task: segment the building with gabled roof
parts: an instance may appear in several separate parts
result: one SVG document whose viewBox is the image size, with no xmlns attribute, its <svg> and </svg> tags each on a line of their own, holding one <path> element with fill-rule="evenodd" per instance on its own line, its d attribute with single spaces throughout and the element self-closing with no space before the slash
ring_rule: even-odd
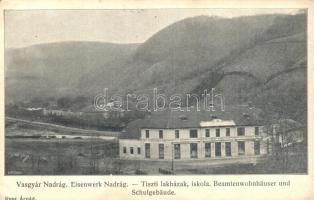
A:
<svg viewBox="0 0 314 200">
<path fill-rule="evenodd" d="M 270 149 L 270 139 L 267 134 L 265 123 L 260 116 L 261 111 L 255 108 L 246 106 L 229 106 L 223 111 L 175 111 L 155 112 L 143 119 L 139 119 L 132 122 L 128 125 L 124 134 L 119 141 L 119 154 L 121 159 L 156 160 L 200 160 L 223 159 L 230 159 L 242 157 L 249 157 L 254 158 L 269 154 Z"/>
</svg>

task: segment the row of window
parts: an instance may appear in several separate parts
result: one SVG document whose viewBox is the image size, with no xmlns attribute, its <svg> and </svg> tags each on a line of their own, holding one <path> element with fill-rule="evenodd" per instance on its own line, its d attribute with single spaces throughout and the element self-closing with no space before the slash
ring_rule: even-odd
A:
<svg viewBox="0 0 314 200">
<path fill-rule="evenodd" d="M 190 158 L 198 158 L 198 144 L 196 143 L 190 143 Z M 222 154 L 221 149 L 221 142 L 215 142 L 214 145 L 214 150 L 215 157 L 221 157 Z M 174 144 L 174 159 L 180 159 L 181 157 L 181 148 L 180 144 Z M 208 158 L 212 157 L 212 144 L 210 143 L 205 143 L 205 157 Z M 243 141 L 239 141 L 237 142 L 238 146 L 238 155 L 245 155 L 245 142 Z M 231 150 L 231 142 L 225 142 L 225 156 L 229 157 L 232 155 Z M 145 143 L 145 158 L 150 158 L 151 156 L 151 148 L 149 143 Z M 254 145 L 254 154 L 256 155 L 260 155 L 260 142 L 255 140 Z M 164 159 L 164 144 L 159 144 L 158 146 L 159 158 L 160 159 Z M 130 154 L 134 154 L 134 148 L 130 146 Z M 141 149 L 139 146 L 137 149 L 137 154 L 141 154 Z M 123 153 L 126 154 L 127 152 L 127 148 L 123 146 Z"/>
<path fill-rule="evenodd" d="M 198 144 L 196 143 L 191 143 L 190 146 L 190 158 L 198 158 Z M 221 142 L 217 142 L 215 143 L 214 144 L 215 147 L 214 151 L 215 157 L 221 157 L 222 154 L 221 149 Z M 205 143 L 205 157 L 208 158 L 212 157 L 212 152 L 211 147 L 212 149 L 212 144 L 210 143 Z M 181 153 L 180 144 L 175 144 L 174 147 L 174 158 L 176 159 L 180 159 L 181 157 Z M 243 141 L 239 141 L 238 144 L 238 155 L 245 155 L 245 142 Z M 231 152 L 231 142 L 225 142 L 225 156 L 229 157 L 232 155 Z M 254 144 L 254 154 L 256 155 L 260 155 L 260 143 L 259 141 L 255 141 Z"/>
<path fill-rule="evenodd" d="M 134 152 L 134 148 L 132 147 L 130 147 L 130 152 L 129 150 L 130 154 L 136 154 Z M 141 148 L 139 147 L 137 147 L 137 154 L 141 154 Z M 127 148 L 125 147 L 123 147 L 123 153 L 126 154 L 127 154 Z"/>
<path fill-rule="evenodd" d="M 198 130 L 196 129 L 191 129 L 190 132 L 190 138 L 198 138 Z M 237 129 L 237 135 L 240 136 L 245 136 L 245 129 L 244 127 L 240 127 L 238 128 Z M 220 133 L 221 129 L 220 128 L 216 128 L 215 131 L 216 137 L 220 137 Z M 205 129 L 205 137 L 210 137 L 210 129 Z M 180 138 L 180 134 L 179 130 L 175 130 L 175 137 L 176 139 Z M 146 138 L 150 138 L 150 132 L 149 130 L 145 130 L 145 136 Z M 159 130 L 159 139 L 163 139 L 163 130 Z M 258 136 L 259 134 L 259 127 L 255 127 L 255 135 Z M 226 136 L 229 137 L 230 135 L 230 128 L 226 128 Z"/>
</svg>

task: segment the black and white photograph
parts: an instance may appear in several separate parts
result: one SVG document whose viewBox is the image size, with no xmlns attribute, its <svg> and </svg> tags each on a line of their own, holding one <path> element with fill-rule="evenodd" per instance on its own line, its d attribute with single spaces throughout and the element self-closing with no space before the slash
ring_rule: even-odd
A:
<svg viewBox="0 0 314 200">
<path fill-rule="evenodd" d="M 129 176 L 166 175 L 241 175 L 255 174 L 308 175 L 308 65 L 308 13 L 308 9 L 290 8 L 158 8 L 152 9 L 50 9 L 4 10 L 4 50 L 5 130 L 4 167 L 6 176 L 74 175 L 78 176 L 97 175 Z"/>
</svg>

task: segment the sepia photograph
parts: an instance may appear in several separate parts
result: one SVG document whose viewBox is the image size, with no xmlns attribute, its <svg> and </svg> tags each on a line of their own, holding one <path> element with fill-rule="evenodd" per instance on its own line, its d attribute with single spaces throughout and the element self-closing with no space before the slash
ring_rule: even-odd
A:
<svg viewBox="0 0 314 200">
<path fill-rule="evenodd" d="M 296 8 L 231 8 L 227 9 L 211 8 L 162 8 L 158 9 L 52 9 L 4 10 L 4 55 L 5 125 L 4 172 L 6 176 L 32 175 L 74 175 L 78 176 L 97 175 L 162 175 L 222 175 L 275 174 L 308 175 L 308 87 L 307 82 L 308 10 Z"/>
</svg>

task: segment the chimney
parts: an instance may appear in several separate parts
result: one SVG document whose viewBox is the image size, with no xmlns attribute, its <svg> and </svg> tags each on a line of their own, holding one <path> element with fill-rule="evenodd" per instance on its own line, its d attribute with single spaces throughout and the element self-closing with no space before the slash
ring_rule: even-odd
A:
<svg viewBox="0 0 314 200">
<path fill-rule="evenodd" d="M 211 119 L 216 119 L 219 118 L 215 115 L 211 115 Z"/>
</svg>

